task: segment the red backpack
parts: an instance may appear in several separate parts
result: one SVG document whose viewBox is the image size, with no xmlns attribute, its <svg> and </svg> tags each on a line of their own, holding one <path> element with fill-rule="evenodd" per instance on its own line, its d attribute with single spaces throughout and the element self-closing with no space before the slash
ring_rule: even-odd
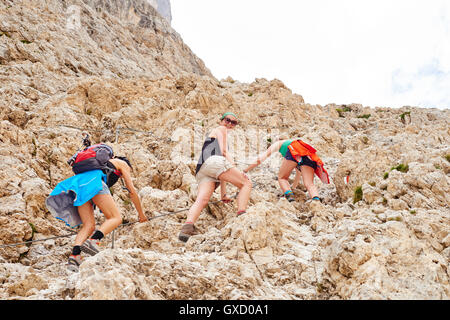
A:
<svg viewBox="0 0 450 320">
<path fill-rule="evenodd" d="M 77 174 L 93 170 L 102 170 L 106 173 L 110 170 L 107 166 L 107 162 L 114 157 L 114 154 L 112 148 L 105 144 L 95 144 L 97 145 L 90 146 L 72 156 L 68 162 L 72 167 L 73 172 Z"/>
</svg>

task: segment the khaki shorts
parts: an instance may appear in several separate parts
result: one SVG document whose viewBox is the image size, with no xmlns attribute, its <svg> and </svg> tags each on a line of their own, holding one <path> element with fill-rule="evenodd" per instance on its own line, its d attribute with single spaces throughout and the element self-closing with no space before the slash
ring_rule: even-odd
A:
<svg viewBox="0 0 450 320">
<path fill-rule="evenodd" d="M 204 162 L 196 176 L 198 184 L 207 181 L 215 182 L 219 182 L 218 177 L 219 175 L 233 167 L 231 163 L 223 156 L 214 155 L 210 157 Z"/>
</svg>

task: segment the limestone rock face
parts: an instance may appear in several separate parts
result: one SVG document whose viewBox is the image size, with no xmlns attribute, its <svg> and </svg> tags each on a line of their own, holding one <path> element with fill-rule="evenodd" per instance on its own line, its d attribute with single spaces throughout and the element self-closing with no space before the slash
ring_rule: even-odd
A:
<svg viewBox="0 0 450 320">
<path fill-rule="evenodd" d="M 114 0 L 28 1 L 7 1 L 0 2 L 0 151 L 0 299 L 421 299 L 450 299 L 450 165 L 449 110 L 425 109 L 407 106 L 397 109 L 364 107 L 360 105 L 310 105 L 278 80 L 257 79 L 249 84 L 231 79 L 216 80 L 163 18 L 144 0 Z M 93 257 L 85 256 L 79 273 L 68 272 L 65 265 L 74 240 L 73 232 L 51 216 L 43 202 L 57 183 L 73 174 L 66 161 L 79 149 L 83 132 L 89 133 L 92 141 L 110 144 L 117 155 L 128 156 L 133 166 L 133 180 L 149 221 L 138 224 L 136 210 L 119 182 L 111 190 L 125 223 L 101 242 L 101 252 Z M 218 188 L 196 224 L 200 232 L 184 244 L 176 237 L 197 194 L 195 169 L 203 141 L 225 111 L 236 112 L 240 123 L 229 135 L 229 150 L 240 170 L 273 142 L 288 137 L 299 137 L 316 148 L 330 176 L 330 185 L 315 179 L 324 202 L 312 202 L 302 182 L 294 191 L 296 202 L 290 202 L 281 197 L 277 177 L 282 158 L 278 153 L 248 174 L 253 184 L 249 207 L 244 215 L 236 216 L 236 202 L 222 204 Z M 226 194 L 235 195 L 238 188 L 228 184 Z M 97 209 L 95 215 L 98 225 L 105 219 Z"/>
<path fill-rule="evenodd" d="M 0 55 L 2 90 L 2 109 L 16 125 L 22 126 L 35 114 L 29 110 L 31 104 L 36 104 L 40 99 L 66 92 L 81 79 L 98 76 L 105 78 L 123 79 L 144 77 L 152 79 L 181 74 L 185 72 L 211 76 L 210 72 L 183 42 L 180 37 L 149 3 L 143 0 L 97 0 L 45 1 L 29 0 L 13 1 L 7 0 L 0 3 Z"/>
</svg>

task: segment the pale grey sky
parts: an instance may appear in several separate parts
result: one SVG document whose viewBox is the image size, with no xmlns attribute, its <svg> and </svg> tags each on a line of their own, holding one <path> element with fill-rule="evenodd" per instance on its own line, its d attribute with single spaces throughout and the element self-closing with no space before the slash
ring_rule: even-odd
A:
<svg viewBox="0 0 450 320">
<path fill-rule="evenodd" d="M 325 105 L 329 103 L 343 104 L 358 103 L 368 106 L 402 107 L 406 105 L 425 107 L 450 108 L 450 0 L 297 0 L 171 0 L 172 14 L 172 26 L 181 36 L 185 42 L 219 80 L 229 76 L 238 81 L 250 83 L 256 78 L 279 79 L 294 92 L 302 95 L 307 103 Z"/>
</svg>

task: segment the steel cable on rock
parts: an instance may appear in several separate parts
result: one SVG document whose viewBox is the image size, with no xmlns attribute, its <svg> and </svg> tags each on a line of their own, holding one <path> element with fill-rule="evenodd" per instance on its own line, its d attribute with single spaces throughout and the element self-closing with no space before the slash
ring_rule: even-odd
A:
<svg viewBox="0 0 450 320">
<path fill-rule="evenodd" d="M 66 235 L 56 236 L 48 238 L 35 240 L 31 240 L 23 242 L 11 244 L 8 244 L 0 245 L 0 249 L 3 248 L 29 244 L 36 242 L 40 242 L 62 238 L 63 238 L 78 234 L 76 232 L 72 232 L 72 233 Z"/>
</svg>

